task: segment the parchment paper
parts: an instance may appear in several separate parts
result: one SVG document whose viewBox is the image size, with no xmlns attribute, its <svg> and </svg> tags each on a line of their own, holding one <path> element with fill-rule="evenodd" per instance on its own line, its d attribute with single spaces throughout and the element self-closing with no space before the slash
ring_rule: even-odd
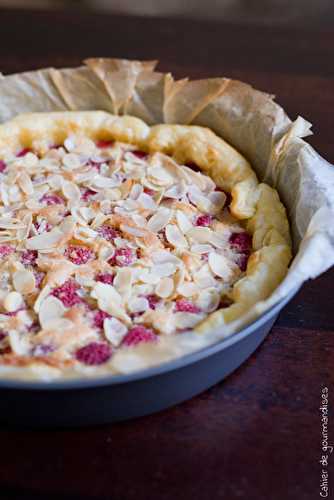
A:
<svg viewBox="0 0 334 500">
<path fill-rule="evenodd" d="M 47 69 L 2 77 L 0 81 L 0 122 L 4 122 L 18 114 L 26 112 L 67 110 L 104 110 L 116 114 L 130 114 L 143 119 L 149 124 L 164 123 L 195 124 L 209 127 L 243 153 L 251 163 L 261 181 L 265 181 L 277 189 L 288 211 L 291 226 L 295 255 L 287 276 L 269 299 L 253 307 L 246 316 L 229 326 L 224 335 L 230 333 L 257 316 L 310 278 L 315 278 L 334 264 L 334 168 L 303 140 L 310 132 L 311 124 L 299 117 L 293 123 L 281 107 L 273 101 L 273 96 L 257 91 L 247 84 L 225 78 L 220 78 L 192 81 L 186 79 L 175 81 L 171 74 L 155 72 L 156 61 L 145 62 L 111 59 L 87 59 L 84 67 L 61 69 Z"/>
</svg>

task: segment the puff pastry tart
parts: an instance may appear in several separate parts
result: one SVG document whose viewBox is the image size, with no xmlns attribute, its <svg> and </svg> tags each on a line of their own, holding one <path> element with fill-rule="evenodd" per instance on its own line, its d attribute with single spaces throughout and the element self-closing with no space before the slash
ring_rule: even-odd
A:
<svg viewBox="0 0 334 500">
<path fill-rule="evenodd" d="M 113 359 L 126 359 L 143 345 L 150 345 L 151 355 L 164 338 L 176 339 L 190 330 L 200 336 L 238 318 L 257 302 L 267 298 L 284 277 L 291 257 L 289 227 L 285 210 L 276 191 L 267 185 L 259 183 L 250 165 L 244 157 L 210 130 L 195 126 L 167 125 L 147 126 L 142 120 L 129 116 L 117 117 L 104 112 L 87 112 L 42 113 L 22 115 L 0 126 L 1 203 L 0 208 L 0 367 L 47 367 L 64 373 L 90 366 L 91 374 L 101 365 L 117 373 Z"/>
</svg>

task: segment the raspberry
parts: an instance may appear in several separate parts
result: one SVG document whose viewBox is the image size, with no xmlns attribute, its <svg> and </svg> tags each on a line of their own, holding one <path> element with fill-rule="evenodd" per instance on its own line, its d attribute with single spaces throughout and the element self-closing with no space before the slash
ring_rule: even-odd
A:
<svg viewBox="0 0 334 500">
<path fill-rule="evenodd" d="M 241 232 L 239 233 L 232 233 L 230 237 L 229 241 L 233 249 L 240 254 L 238 261 L 238 264 L 241 271 L 246 271 L 248 259 L 251 251 L 252 245 L 252 237 L 246 232 Z"/>
<path fill-rule="evenodd" d="M 197 218 L 196 221 L 195 225 L 198 226 L 209 227 L 212 222 L 213 218 L 211 215 L 207 214 L 206 215 L 202 215 Z"/>
<path fill-rule="evenodd" d="M 154 310 L 156 309 L 156 305 L 157 305 L 160 299 L 155 295 L 153 293 L 152 295 L 148 295 L 144 297 L 148 300 L 149 306 L 150 308 Z"/>
<path fill-rule="evenodd" d="M 252 245 L 252 237 L 246 232 L 242 232 L 238 233 L 232 233 L 229 239 L 229 241 L 232 247 L 239 253 L 250 253 Z"/>
<path fill-rule="evenodd" d="M 96 281 L 112 285 L 114 280 L 115 275 L 108 273 L 100 273 L 95 277 Z"/>
<path fill-rule="evenodd" d="M 73 263 L 77 265 L 80 265 L 85 264 L 94 258 L 94 256 L 93 252 L 89 248 L 76 245 L 70 245 L 65 251 L 65 256 Z"/>
<path fill-rule="evenodd" d="M 98 310 L 94 315 L 93 319 L 93 323 L 95 327 L 99 329 L 103 329 L 103 325 L 104 319 L 112 317 L 109 314 L 101 310 Z"/>
<path fill-rule="evenodd" d="M 176 311 L 179 312 L 199 313 L 201 311 L 200 310 L 196 305 L 189 301 L 185 299 L 180 299 L 175 302 L 176 307 Z"/>
<path fill-rule="evenodd" d="M 45 194 L 41 199 L 40 201 L 46 203 L 46 205 L 50 206 L 51 205 L 64 204 L 64 199 L 58 195 L 56 194 Z"/>
<path fill-rule="evenodd" d="M 249 256 L 248 254 L 240 254 L 238 261 L 238 265 L 241 271 L 245 272 L 247 268 L 247 264 Z"/>
<path fill-rule="evenodd" d="M 158 339 L 157 334 L 156 336 L 152 329 L 148 329 L 143 326 L 139 325 L 134 327 L 129 330 L 127 334 L 123 340 L 122 344 L 129 346 L 133 346 L 142 343 L 157 341 Z"/>
<path fill-rule="evenodd" d="M 95 196 L 97 193 L 94 191 L 88 188 L 85 190 L 84 190 L 81 196 L 81 199 L 86 202 L 93 196 Z"/>
<path fill-rule="evenodd" d="M 0 173 L 4 172 L 4 171 L 6 168 L 6 163 L 2 160 L 0 160 Z"/>
<path fill-rule="evenodd" d="M 96 143 L 96 145 L 97 147 L 102 149 L 110 147 L 113 145 L 114 141 L 110 140 L 98 140 Z"/>
<path fill-rule="evenodd" d="M 21 257 L 21 261 L 25 266 L 29 265 L 34 266 L 36 265 L 36 261 L 38 256 L 38 252 L 35 250 L 26 250 L 22 252 Z"/>
<path fill-rule="evenodd" d="M 110 260 L 108 262 L 112 265 L 118 266 L 121 267 L 125 267 L 130 265 L 134 262 L 135 258 L 133 251 L 129 248 L 126 247 L 122 248 L 117 248 L 114 253 Z"/>
<path fill-rule="evenodd" d="M 96 342 L 92 342 L 77 350 L 75 354 L 77 360 L 87 365 L 99 365 L 104 363 L 109 360 L 112 354 L 112 350 L 109 344 Z"/>
<path fill-rule="evenodd" d="M 101 225 L 98 229 L 98 231 L 99 235 L 108 241 L 113 242 L 116 237 L 120 237 L 120 232 L 114 229 L 112 226 L 108 225 Z"/>
<path fill-rule="evenodd" d="M 82 302 L 82 299 L 78 296 L 77 291 L 79 287 L 75 281 L 71 280 L 67 280 L 64 284 L 54 289 L 51 294 L 60 300 L 61 300 L 65 307 L 72 307 Z"/>
<path fill-rule="evenodd" d="M 135 150 L 130 152 L 135 156 L 140 159 L 143 159 L 147 157 L 148 155 L 147 153 L 141 150 Z"/>
<path fill-rule="evenodd" d="M 35 282 L 35 286 L 38 288 L 40 288 L 42 283 L 45 276 L 45 274 L 44 272 L 36 271 L 34 272 Z"/>
<path fill-rule="evenodd" d="M 0 248 L 0 258 L 4 258 L 11 254 L 15 251 L 15 249 L 9 245 L 1 245 Z"/>
<path fill-rule="evenodd" d="M 26 155 L 28 153 L 33 151 L 29 148 L 23 148 L 23 149 L 19 151 L 16 155 L 18 157 L 22 157 Z"/>
</svg>

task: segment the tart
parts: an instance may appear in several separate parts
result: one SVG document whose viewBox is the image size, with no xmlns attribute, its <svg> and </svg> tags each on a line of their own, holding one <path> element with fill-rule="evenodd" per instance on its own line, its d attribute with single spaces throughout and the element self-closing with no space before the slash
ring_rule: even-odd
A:
<svg viewBox="0 0 334 500">
<path fill-rule="evenodd" d="M 117 117 L 102 111 L 37 113 L 22 115 L 0 126 L 0 202 L 0 368 L 14 368 L 21 377 L 30 370 L 45 374 L 48 369 L 61 376 L 74 373 L 123 372 L 122 362 L 127 363 L 135 355 L 144 361 L 134 364 L 134 369 L 145 366 L 148 355 L 152 358 L 166 342 L 171 345 L 190 332 L 204 341 L 211 331 L 223 331 L 226 324 L 238 319 L 256 303 L 267 298 L 285 277 L 291 257 L 289 226 L 285 210 L 276 191 L 264 183 L 259 183 L 248 161 L 237 151 L 210 130 L 199 126 L 165 125 L 148 126 L 140 119 L 129 116 Z"/>
</svg>

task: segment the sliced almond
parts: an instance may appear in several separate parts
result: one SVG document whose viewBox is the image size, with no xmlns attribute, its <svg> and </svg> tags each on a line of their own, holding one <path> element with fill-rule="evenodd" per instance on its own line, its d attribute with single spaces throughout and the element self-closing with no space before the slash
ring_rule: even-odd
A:
<svg viewBox="0 0 334 500">
<path fill-rule="evenodd" d="M 107 339 L 110 343 L 116 347 L 118 347 L 127 333 L 127 327 L 120 321 L 116 318 L 105 318 L 103 325 L 104 329 L 104 333 Z"/>
<path fill-rule="evenodd" d="M 188 216 L 181 211 L 177 209 L 176 214 L 176 218 L 179 228 L 183 234 L 186 234 L 189 230 L 193 228 L 193 225 Z"/>
<path fill-rule="evenodd" d="M 166 278 L 161 279 L 157 285 L 155 289 L 155 294 L 160 297 L 162 298 L 166 298 L 170 296 L 173 293 L 174 289 L 174 280 L 168 277 L 164 277 Z"/>
<path fill-rule="evenodd" d="M 135 313 L 144 312 L 149 309 L 149 304 L 148 300 L 144 297 L 132 297 L 132 298 L 128 300 L 128 308 L 131 313 Z"/>
<path fill-rule="evenodd" d="M 62 318 L 66 310 L 63 304 L 60 300 L 53 296 L 48 296 L 42 303 L 39 312 L 39 320 L 42 328 L 47 328 L 48 324 L 53 320 Z"/>
<path fill-rule="evenodd" d="M 27 294 L 32 293 L 35 287 L 35 278 L 33 272 L 25 269 L 24 270 L 16 271 L 13 275 L 13 282 L 15 290 L 20 293 L 24 295 Z"/>
<path fill-rule="evenodd" d="M 215 252 L 210 252 L 208 262 L 210 268 L 213 273 L 226 281 L 230 280 L 233 276 L 234 273 L 232 267 L 233 265 L 226 257 Z"/>
<path fill-rule="evenodd" d="M 16 311 L 21 307 L 22 307 L 24 303 L 22 295 L 18 292 L 14 291 L 12 292 L 8 293 L 3 302 L 3 306 L 6 311 L 8 312 L 12 312 Z"/>
<path fill-rule="evenodd" d="M 161 207 L 163 208 L 159 208 L 157 212 L 150 218 L 147 224 L 147 228 L 151 231 L 156 233 L 162 230 L 168 223 L 172 215 L 172 211 L 170 209 Z"/>
<path fill-rule="evenodd" d="M 188 231 L 187 234 L 187 238 L 191 239 L 194 243 L 202 243 L 202 244 L 210 242 L 211 235 L 212 233 L 211 229 L 210 229 L 206 227 L 194 227 Z"/>
<path fill-rule="evenodd" d="M 141 193 L 137 200 L 138 203 L 145 209 L 152 210 L 156 210 L 157 206 L 157 205 L 153 198 L 149 195 L 143 192 L 144 193 Z"/>
<path fill-rule="evenodd" d="M 160 278 L 170 276 L 174 274 L 177 268 L 175 264 L 167 262 L 168 263 L 159 264 L 152 266 L 151 271 L 152 274 Z"/>
<path fill-rule="evenodd" d="M 187 240 L 176 225 L 175 225 L 170 224 L 166 226 L 166 237 L 169 243 L 173 245 L 174 247 L 179 248 L 187 248 L 188 246 Z"/>
<path fill-rule="evenodd" d="M 72 204 L 77 203 L 78 203 L 81 197 L 81 193 L 79 187 L 73 182 L 64 180 L 63 183 L 62 187 L 62 191 L 64 195 Z"/>
<path fill-rule="evenodd" d="M 58 246 L 61 242 L 64 236 L 63 232 L 57 227 L 48 232 L 38 235 L 28 239 L 26 243 L 27 249 L 36 250 L 42 250 L 54 248 Z"/>
<path fill-rule="evenodd" d="M 199 289 L 199 288 L 195 283 L 191 282 L 182 282 L 177 288 L 177 290 L 179 294 L 184 296 L 185 297 L 190 297 L 198 293 Z"/>
<path fill-rule="evenodd" d="M 120 268 L 118 270 L 114 280 L 113 284 L 118 293 L 124 298 L 128 298 L 129 297 L 131 293 L 131 289 L 133 280 L 132 271 L 130 268 Z"/>
<path fill-rule="evenodd" d="M 154 183 L 160 186 L 169 186 L 174 182 L 174 178 L 163 168 L 158 166 L 154 166 L 149 168 L 148 167 L 147 174 L 148 178 Z"/>
<path fill-rule="evenodd" d="M 63 156 L 62 161 L 63 165 L 68 169 L 75 169 L 79 168 L 85 164 L 86 160 L 78 155 L 73 153 L 68 153 Z"/>
<path fill-rule="evenodd" d="M 201 292 L 195 302 L 196 305 L 202 310 L 208 313 L 212 312 L 218 308 L 220 301 L 220 294 L 216 289 L 212 288 L 208 289 L 206 289 Z"/>
<path fill-rule="evenodd" d="M 30 196 L 34 193 L 34 189 L 33 185 L 29 176 L 26 172 L 22 172 L 19 177 L 18 179 L 18 183 L 23 192 L 28 196 Z"/>
<path fill-rule="evenodd" d="M 177 312 L 174 314 L 175 320 L 175 324 L 176 328 L 181 329 L 192 328 L 198 324 L 203 318 L 203 314 L 198 314 L 183 312 Z"/>
</svg>

